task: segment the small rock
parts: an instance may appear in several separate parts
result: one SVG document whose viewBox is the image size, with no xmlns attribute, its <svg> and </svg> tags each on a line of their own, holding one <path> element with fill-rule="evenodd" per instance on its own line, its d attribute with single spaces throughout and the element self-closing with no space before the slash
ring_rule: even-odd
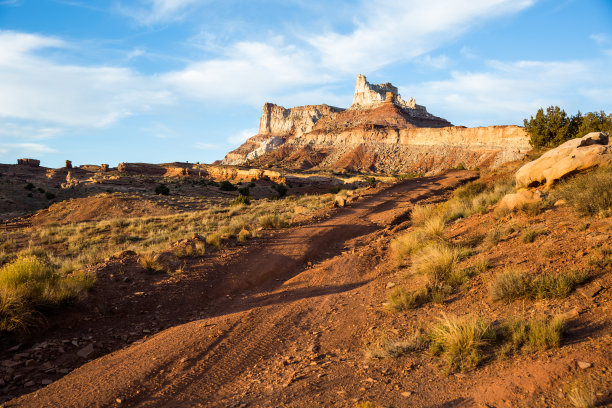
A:
<svg viewBox="0 0 612 408">
<path fill-rule="evenodd" d="M 562 199 L 560 199 L 558 200 L 554 203 L 555 208 L 556 207 L 558 207 L 563 206 L 567 204 L 566 200 Z"/>
<path fill-rule="evenodd" d="M 87 358 L 92 355 L 94 351 L 94 347 L 93 344 L 89 344 L 77 352 L 77 355 L 82 358 Z"/>
<path fill-rule="evenodd" d="M 582 369 L 586 369 L 592 367 L 592 363 L 582 361 L 578 361 L 577 363 L 579 368 Z"/>
<path fill-rule="evenodd" d="M 144 294 L 144 292 L 135 292 L 134 295 L 137 296 L 143 296 Z"/>
<path fill-rule="evenodd" d="M 412 394 L 412 392 L 408 391 L 404 392 L 402 392 L 401 395 L 405 397 L 410 397 Z"/>
<path fill-rule="evenodd" d="M 388 282 L 386 286 L 386 289 L 390 289 L 396 286 L 397 285 L 393 282 Z"/>
<path fill-rule="evenodd" d="M 603 288 L 601 285 L 595 285 L 588 288 L 581 288 L 579 291 L 582 295 L 588 298 L 591 298 L 597 295 Z"/>
<path fill-rule="evenodd" d="M 7 351 L 12 352 L 16 351 L 20 348 L 22 344 L 17 344 L 17 345 L 12 347 L 7 350 Z"/>
<path fill-rule="evenodd" d="M 115 402 L 116 401 L 119 405 L 120 404 L 122 403 L 122 399 L 120 398 L 116 398 Z"/>
<path fill-rule="evenodd" d="M 43 379 L 41 382 L 42 385 L 48 385 L 52 383 L 53 381 L 50 379 Z"/>
<path fill-rule="evenodd" d="M 35 382 L 31 380 L 27 382 L 24 385 L 24 387 L 30 387 L 35 385 Z"/>
</svg>

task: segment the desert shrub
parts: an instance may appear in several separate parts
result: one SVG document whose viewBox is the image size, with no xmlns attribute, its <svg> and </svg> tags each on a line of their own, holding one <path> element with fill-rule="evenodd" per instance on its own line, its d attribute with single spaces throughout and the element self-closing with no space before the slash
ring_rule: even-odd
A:
<svg viewBox="0 0 612 408">
<path fill-rule="evenodd" d="M 140 256 L 138 261 L 141 266 L 148 272 L 153 273 L 159 273 L 164 270 L 163 266 L 157 261 L 156 256 L 152 253 L 147 253 Z"/>
<path fill-rule="evenodd" d="M 508 270 L 495 276 L 494 279 L 489 286 L 489 294 L 492 300 L 496 301 L 501 300 L 514 300 L 525 296 L 529 291 L 529 283 L 524 273 L 512 270 Z"/>
<path fill-rule="evenodd" d="M 413 261 L 413 268 L 416 273 L 426 276 L 431 287 L 438 287 L 444 285 L 449 285 L 453 287 L 459 286 L 469 279 L 469 271 L 458 268 L 457 263 L 465 257 L 465 253 L 461 248 L 453 247 L 439 243 L 438 244 L 428 245 L 415 254 Z"/>
<path fill-rule="evenodd" d="M 205 255 L 205 246 L 204 242 L 196 241 L 194 243 L 178 249 L 174 250 L 173 254 L 178 258 L 200 257 Z"/>
<path fill-rule="evenodd" d="M 33 317 L 40 311 L 74 301 L 93 286 L 96 275 L 80 272 L 64 275 L 58 273 L 57 268 L 49 262 L 48 257 L 41 258 L 30 255 L 28 256 L 21 256 L 12 262 L 3 266 L 0 270 L 0 331 L 12 331 L 20 328 L 24 328 L 33 323 Z"/>
<path fill-rule="evenodd" d="M 158 195 L 169 195 L 170 191 L 168 187 L 164 184 L 159 184 L 155 189 L 155 194 Z"/>
<path fill-rule="evenodd" d="M 391 249 L 398 263 L 402 263 L 409 255 L 426 246 L 433 243 L 444 242 L 443 232 L 445 224 L 441 216 L 435 216 L 424 221 L 424 224 L 412 230 L 393 239 L 391 243 Z"/>
<path fill-rule="evenodd" d="M 396 287 L 388 294 L 386 308 L 391 311 L 401 311 L 416 308 L 427 302 L 431 299 L 430 296 L 429 289 L 425 288 L 409 291 L 402 287 Z"/>
<path fill-rule="evenodd" d="M 223 180 L 223 181 L 219 183 L 219 189 L 223 191 L 233 191 L 237 190 L 237 187 L 229 181 L 227 180 Z"/>
<path fill-rule="evenodd" d="M 430 350 L 434 355 L 442 355 L 446 358 L 449 370 L 463 370 L 477 366 L 482 359 L 482 350 L 485 345 L 495 339 L 495 333 L 489 322 L 481 319 L 471 318 L 461 318 L 450 316 L 443 314 L 438 323 L 429 330 Z"/>
<path fill-rule="evenodd" d="M 407 336 L 400 338 L 391 338 L 383 337 L 377 342 L 367 349 L 366 356 L 371 359 L 376 359 L 397 358 L 409 353 L 422 350 L 426 348 L 428 340 L 420 330 L 412 330 L 412 332 Z"/>
<path fill-rule="evenodd" d="M 595 408 L 597 405 L 597 395 L 595 389 L 591 383 L 584 379 L 579 379 L 568 385 L 567 397 L 570 403 L 577 408 Z"/>
<path fill-rule="evenodd" d="M 231 203 L 230 205 L 234 206 L 239 205 L 250 205 L 251 202 L 250 201 L 249 197 L 245 195 L 239 194 L 239 196 L 234 199 Z"/>
<path fill-rule="evenodd" d="M 583 271 L 573 271 L 557 274 L 546 274 L 534 277 L 523 273 L 512 270 L 508 270 L 497 275 L 489 286 L 489 292 L 491 299 L 495 301 L 504 300 L 509 301 L 517 299 L 564 298 L 580 284 L 584 282 L 589 275 Z"/>
<path fill-rule="evenodd" d="M 259 222 L 260 226 L 265 229 L 283 228 L 288 225 L 287 221 L 282 217 L 276 214 L 268 214 L 260 217 Z"/>
<path fill-rule="evenodd" d="M 564 318 L 558 316 L 551 319 L 547 318 L 531 319 L 527 325 L 527 336 L 526 343 L 531 349 L 542 350 L 559 347 L 565 330 L 565 322 Z"/>
<path fill-rule="evenodd" d="M 589 173 L 578 175 L 564 182 L 560 183 L 552 193 L 551 201 L 555 201 L 559 199 L 563 199 L 581 214 L 586 215 L 598 215 L 608 217 L 612 215 L 612 167 L 601 167 Z"/>
<path fill-rule="evenodd" d="M 411 213 L 411 219 L 413 226 L 424 226 L 425 222 L 434 217 L 435 211 L 435 205 L 415 205 Z"/>
<path fill-rule="evenodd" d="M 453 196 L 461 200 L 472 200 L 473 198 L 487 189 L 487 185 L 480 181 L 473 181 L 466 184 L 454 190 Z"/>
<path fill-rule="evenodd" d="M 277 193 L 278 198 L 281 198 L 286 196 L 288 190 L 285 184 L 280 183 L 282 184 L 277 184 L 273 186 L 273 188 Z"/>
<path fill-rule="evenodd" d="M 240 195 L 247 197 L 250 195 L 250 191 L 249 187 L 241 187 L 243 188 L 239 188 L 238 191 Z"/>
<path fill-rule="evenodd" d="M 25 187 L 24 188 L 31 191 L 35 189 L 35 186 L 31 183 L 27 183 Z"/>
<path fill-rule="evenodd" d="M 598 267 L 603 269 L 604 268 L 612 266 L 612 248 L 601 248 L 597 251 L 599 256 L 592 256 L 588 263 L 592 266 Z"/>
<path fill-rule="evenodd" d="M 55 194 L 50 192 L 47 192 L 46 191 L 45 196 L 48 200 L 52 200 L 56 198 L 56 195 Z"/>
<path fill-rule="evenodd" d="M 211 233 L 206 236 L 206 243 L 213 246 L 217 248 L 221 248 L 221 235 L 218 233 Z"/>
<path fill-rule="evenodd" d="M 244 242 L 249 238 L 251 237 L 251 233 L 250 231 L 246 229 L 242 229 L 237 236 L 238 242 Z"/>
<path fill-rule="evenodd" d="M 523 243 L 531 243 L 535 241 L 538 236 L 542 234 L 542 232 L 537 230 L 532 229 L 528 229 L 523 233 L 521 238 Z"/>
</svg>

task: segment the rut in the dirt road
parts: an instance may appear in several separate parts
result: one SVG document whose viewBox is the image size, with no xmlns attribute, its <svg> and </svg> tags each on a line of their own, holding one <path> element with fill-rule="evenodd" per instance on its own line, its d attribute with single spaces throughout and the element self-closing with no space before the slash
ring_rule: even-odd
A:
<svg viewBox="0 0 612 408">
<path fill-rule="evenodd" d="M 475 176 L 472 172 L 451 172 L 442 176 L 404 181 L 338 212 L 330 218 L 321 222 L 282 231 L 260 245 L 255 240 L 244 255 L 227 263 L 223 268 L 225 278 L 216 289 L 220 299 L 209 305 L 210 318 L 167 329 L 145 341 L 88 363 L 60 380 L 38 391 L 9 402 L 5 406 L 65 406 L 76 407 L 117 405 L 120 400 L 123 406 L 183 406 L 188 405 L 221 406 L 243 392 L 244 373 L 257 371 L 254 366 L 303 340 L 305 334 L 319 329 L 308 324 L 324 324 L 327 315 L 333 314 L 332 304 L 336 301 L 339 291 L 320 289 L 327 287 L 359 288 L 363 282 L 364 269 L 375 269 L 374 258 L 345 252 L 345 244 L 348 240 L 370 236 L 377 231 L 383 231 L 395 222 L 406 219 L 413 204 L 421 199 L 440 194 Z M 324 265 L 325 275 L 312 273 L 312 265 Z M 300 288 L 282 284 L 295 277 L 300 279 Z M 357 316 L 338 316 L 338 327 Z M 328 261 L 339 255 L 343 255 L 342 262 Z M 369 242 L 362 242 L 361 247 L 367 249 Z"/>
</svg>

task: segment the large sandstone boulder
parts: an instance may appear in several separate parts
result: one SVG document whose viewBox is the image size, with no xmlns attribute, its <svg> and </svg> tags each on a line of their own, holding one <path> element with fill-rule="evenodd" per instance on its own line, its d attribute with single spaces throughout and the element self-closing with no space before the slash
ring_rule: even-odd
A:
<svg viewBox="0 0 612 408">
<path fill-rule="evenodd" d="M 612 148 L 611 139 L 607 133 L 593 132 L 579 138 L 573 139 L 564 143 L 558 147 L 549 151 L 536 160 L 526 164 L 518 170 L 515 176 L 517 189 L 545 184 L 546 189 L 556 181 L 566 176 L 598 166 L 612 164 Z"/>
<path fill-rule="evenodd" d="M 498 210 L 505 210 L 503 209 L 511 210 L 518 209 L 530 204 L 534 204 L 539 202 L 543 200 L 545 196 L 541 191 L 537 190 L 523 189 L 519 189 L 516 193 L 508 194 L 501 199 L 497 207 Z"/>
</svg>

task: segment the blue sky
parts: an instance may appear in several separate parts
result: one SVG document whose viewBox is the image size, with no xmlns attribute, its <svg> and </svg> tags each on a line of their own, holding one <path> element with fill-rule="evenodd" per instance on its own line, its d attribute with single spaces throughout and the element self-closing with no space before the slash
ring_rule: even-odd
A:
<svg viewBox="0 0 612 408">
<path fill-rule="evenodd" d="M 59 167 L 67 158 L 77 165 L 128 162 L 215 161 L 256 132 L 262 105 L 268 101 L 288 107 L 324 103 L 347 108 L 351 103 L 356 74 L 365 73 L 371 83 L 392 82 L 406 100 L 412 96 L 432 113 L 446 118 L 456 125 L 473 126 L 519 124 L 540 107 L 559 105 L 570 113 L 612 109 L 612 0 L 336 0 L 332 2 L 316 0 L 0 0 L 0 163 L 15 163 L 18 157 L 40 158 L 44 166 Z"/>
</svg>

